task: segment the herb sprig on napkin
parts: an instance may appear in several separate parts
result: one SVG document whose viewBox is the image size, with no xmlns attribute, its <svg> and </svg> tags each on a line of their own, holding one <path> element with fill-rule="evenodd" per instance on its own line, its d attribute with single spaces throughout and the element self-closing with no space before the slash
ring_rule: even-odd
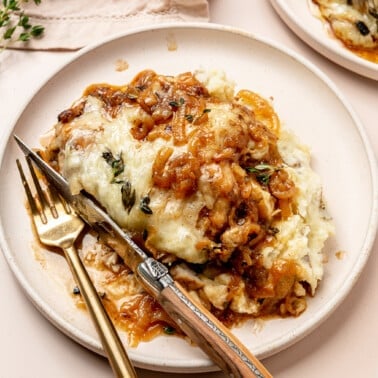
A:
<svg viewBox="0 0 378 378">
<path fill-rule="evenodd" d="M 17 41 L 26 42 L 33 38 L 41 36 L 44 31 L 44 27 L 40 25 L 32 25 L 28 17 L 22 8 L 21 2 L 27 2 L 28 0 L 21 1 L 13 0 L 2 0 L 2 4 L 0 6 L 0 47 L 5 48 L 10 41 Z M 42 0 L 33 0 L 36 5 L 40 4 Z"/>
</svg>

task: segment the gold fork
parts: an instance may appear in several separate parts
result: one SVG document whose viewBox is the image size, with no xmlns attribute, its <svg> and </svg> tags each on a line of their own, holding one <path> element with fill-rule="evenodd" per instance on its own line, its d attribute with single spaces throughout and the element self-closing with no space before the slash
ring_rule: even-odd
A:
<svg viewBox="0 0 378 378">
<path fill-rule="evenodd" d="M 38 235 L 41 242 L 48 246 L 58 247 L 62 249 L 91 316 L 115 376 L 119 378 L 131 378 L 136 377 L 135 371 L 129 359 L 121 341 L 113 325 L 106 312 L 95 288 L 78 254 L 74 244 L 84 227 L 83 221 L 75 214 L 70 209 L 67 203 L 64 202 L 53 188 L 49 187 L 47 183 L 43 182 L 43 189 L 38 178 L 37 173 L 30 159 L 31 158 L 25 157 L 29 168 L 36 192 L 34 197 L 31 189 L 28 183 L 19 160 L 17 158 L 17 165 L 29 204 L 33 222 Z"/>
</svg>

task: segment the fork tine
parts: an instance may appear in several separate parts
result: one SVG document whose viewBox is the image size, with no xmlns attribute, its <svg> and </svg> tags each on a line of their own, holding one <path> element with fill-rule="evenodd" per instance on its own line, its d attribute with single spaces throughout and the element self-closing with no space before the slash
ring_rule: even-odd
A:
<svg viewBox="0 0 378 378">
<path fill-rule="evenodd" d="M 31 157 L 26 157 L 26 159 L 31 175 L 32 179 L 38 195 L 42 209 L 42 211 L 46 217 L 45 212 L 48 206 L 54 218 L 58 217 L 57 211 L 54 206 L 53 203 L 55 202 L 51 202 L 48 197 L 47 191 L 43 190 L 41 186 L 40 181 L 37 176 L 36 169 L 33 164 L 30 158 Z"/>
<path fill-rule="evenodd" d="M 71 209 L 69 205 L 55 187 L 56 186 L 52 185 L 48 180 L 45 183 L 48 190 L 45 192 L 50 202 L 48 200 L 49 205 L 54 217 L 58 217 L 59 215 L 58 214 L 60 210 L 64 211 L 68 214 L 72 213 L 71 212 Z M 36 168 L 43 176 L 44 174 L 40 168 L 36 166 L 33 162 L 31 158 L 29 156 L 30 161 L 35 170 Z M 40 155 L 38 150 L 36 154 Z"/>
<path fill-rule="evenodd" d="M 54 186 L 49 183 L 48 182 L 49 193 L 51 196 L 52 203 L 55 204 L 54 210 L 55 210 L 58 215 L 59 211 L 64 211 L 68 214 L 72 213 L 71 212 L 71 209 L 68 203 L 62 197 Z"/>
<path fill-rule="evenodd" d="M 27 197 L 32 214 L 32 218 L 35 229 L 42 244 L 51 247 L 58 247 L 63 249 L 66 258 L 79 287 L 90 314 L 93 320 L 116 377 L 136 377 L 136 374 L 119 337 L 88 274 L 75 246 L 75 242 L 82 232 L 85 226 L 81 218 L 68 208 L 66 202 L 62 200 L 63 196 L 60 195 L 58 190 L 55 190 L 54 186 L 45 181 L 40 186 L 40 179 L 46 178 L 39 175 L 40 171 L 34 165 L 31 160 L 27 158 L 27 163 L 29 167 L 33 182 L 37 193 L 33 194 L 27 181 L 20 162 L 17 158 L 17 164 L 20 175 Z M 56 211 L 57 217 L 52 217 L 43 211 L 48 205 L 52 212 Z"/>
<path fill-rule="evenodd" d="M 29 185 L 27 181 L 21 164 L 19 160 L 20 159 L 16 159 L 17 166 L 19 171 L 22 183 L 27 196 L 28 202 L 33 216 L 39 215 L 41 219 L 42 223 L 46 224 L 47 220 L 46 216 L 43 211 L 39 211 L 37 204 L 34 198 Z"/>
</svg>

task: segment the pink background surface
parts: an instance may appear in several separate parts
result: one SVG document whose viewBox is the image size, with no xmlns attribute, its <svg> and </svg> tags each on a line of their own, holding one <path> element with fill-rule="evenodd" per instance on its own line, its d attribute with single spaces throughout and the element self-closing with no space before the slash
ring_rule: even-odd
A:
<svg viewBox="0 0 378 378">
<path fill-rule="evenodd" d="M 376 240 L 368 263 L 356 285 L 343 303 L 321 326 L 297 344 L 263 362 L 275 377 L 302 378 L 320 377 L 378 377 L 377 355 L 378 351 L 378 244 Z M 111 378 L 112 373 L 106 360 L 80 346 L 64 335 L 41 316 L 24 294 L 11 272 L 1 253 L 0 258 L 0 378 L 32 377 Z M 211 22 L 234 26 L 255 34 L 274 40 L 301 54 L 323 70 L 343 93 L 352 105 L 365 127 L 376 155 L 378 155 L 378 136 L 377 117 L 378 83 L 348 71 L 328 60 L 309 47 L 288 29 L 266 0 L 209 0 Z M 71 57 L 73 53 L 4 51 L 0 55 L 0 141 L 7 129 L 11 127 L 26 104 L 26 96 L 19 95 L 25 91 L 33 91 L 59 66 Z M 178 374 L 159 373 L 138 369 L 138 376 L 144 378 L 178 378 Z M 210 378 L 221 378 L 223 374 L 219 372 L 206 374 L 191 374 L 187 377 Z"/>
</svg>

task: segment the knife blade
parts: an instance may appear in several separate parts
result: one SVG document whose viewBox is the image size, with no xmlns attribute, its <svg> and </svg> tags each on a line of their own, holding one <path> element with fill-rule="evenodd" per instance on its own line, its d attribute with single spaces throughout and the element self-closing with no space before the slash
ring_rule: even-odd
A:
<svg viewBox="0 0 378 378">
<path fill-rule="evenodd" d="M 154 297 L 182 331 L 204 351 L 222 370 L 232 377 L 250 377 L 267 378 L 272 376 L 259 360 L 217 319 L 206 309 L 202 305 L 191 300 L 188 294 L 180 284 L 174 281 L 165 265 L 151 257 L 135 243 L 130 234 L 121 228 L 102 208 L 97 202 L 84 192 L 73 195 L 70 190 L 68 182 L 36 153 L 21 140 L 18 136 L 14 135 L 16 142 L 26 156 L 31 158 L 34 163 L 45 175 L 47 179 L 85 222 L 96 231 L 105 242 L 115 250 L 134 273 L 146 291 Z"/>
</svg>

